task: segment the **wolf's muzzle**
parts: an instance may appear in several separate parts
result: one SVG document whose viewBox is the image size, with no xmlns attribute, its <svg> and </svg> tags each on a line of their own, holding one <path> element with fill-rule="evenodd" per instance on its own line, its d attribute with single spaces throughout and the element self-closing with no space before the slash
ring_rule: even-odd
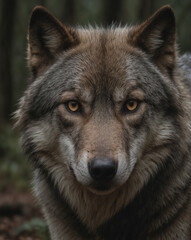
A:
<svg viewBox="0 0 191 240">
<path fill-rule="evenodd" d="M 100 183 L 105 182 L 111 181 L 115 176 L 117 171 L 117 162 L 112 159 L 104 157 L 98 157 L 100 158 L 95 158 L 91 161 L 88 164 L 88 166 L 89 172 L 91 176 L 95 181 Z"/>
</svg>

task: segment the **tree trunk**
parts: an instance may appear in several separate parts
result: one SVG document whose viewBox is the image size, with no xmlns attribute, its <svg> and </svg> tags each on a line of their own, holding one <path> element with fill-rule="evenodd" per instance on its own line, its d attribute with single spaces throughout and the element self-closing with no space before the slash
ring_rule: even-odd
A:
<svg viewBox="0 0 191 240">
<path fill-rule="evenodd" d="M 122 0 L 105 0 L 103 3 L 103 21 L 105 25 L 111 25 L 113 23 L 119 23 L 121 22 L 120 15 L 122 4 Z"/>
<path fill-rule="evenodd" d="M 12 47 L 13 35 L 14 23 L 14 19 L 16 4 L 16 0 L 6 0 L 1 2 L 1 16 L 0 27 L 1 31 L 0 38 L 0 87 L 1 91 L 0 108 L 1 114 L 0 112 L 1 120 L 4 122 L 9 121 L 10 117 L 11 112 L 12 114 L 13 101 L 12 103 L 13 95 L 12 73 Z"/>
</svg>

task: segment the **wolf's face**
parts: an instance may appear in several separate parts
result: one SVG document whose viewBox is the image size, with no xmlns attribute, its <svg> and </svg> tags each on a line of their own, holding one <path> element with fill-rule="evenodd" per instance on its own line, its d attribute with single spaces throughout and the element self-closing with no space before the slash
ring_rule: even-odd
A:
<svg viewBox="0 0 191 240">
<path fill-rule="evenodd" d="M 61 189 L 64 181 L 69 179 L 97 194 L 106 194 L 113 191 L 126 182 L 134 174 L 141 174 L 146 176 L 151 175 L 163 163 L 162 159 L 168 155 L 176 137 L 176 123 L 174 117 L 178 110 L 179 94 L 172 76 L 175 63 L 175 40 L 174 16 L 168 7 L 158 12 L 146 22 L 135 28 L 129 28 L 75 30 L 67 29 L 47 11 L 41 8 L 34 10 L 31 20 L 29 31 L 29 61 L 35 81 L 30 86 L 23 99 L 18 113 L 19 123 L 23 129 L 23 144 L 26 151 L 34 159 L 37 166 L 41 165 L 50 172 Z"/>
</svg>

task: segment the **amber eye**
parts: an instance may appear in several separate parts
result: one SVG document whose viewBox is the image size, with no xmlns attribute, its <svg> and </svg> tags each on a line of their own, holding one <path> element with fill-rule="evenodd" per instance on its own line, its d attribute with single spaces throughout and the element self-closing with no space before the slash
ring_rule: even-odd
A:
<svg viewBox="0 0 191 240">
<path fill-rule="evenodd" d="M 70 100 L 72 101 L 68 101 L 66 104 L 67 109 L 72 112 L 78 112 L 80 108 L 80 104 L 76 101 L 74 100 Z"/>
<path fill-rule="evenodd" d="M 139 104 L 138 100 L 134 99 L 131 99 L 127 101 L 126 104 L 126 108 L 129 112 L 133 112 L 138 109 Z"/>
</svg>

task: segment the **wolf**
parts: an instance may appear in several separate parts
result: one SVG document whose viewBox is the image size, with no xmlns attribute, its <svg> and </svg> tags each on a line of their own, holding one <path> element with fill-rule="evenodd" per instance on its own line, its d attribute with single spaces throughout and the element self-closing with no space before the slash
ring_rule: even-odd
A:
<svg viewBox="0 0 191 240">
<path fill-rule="evenodd" d="M 191 54 L 180 56 L 177 52 L 175 18 L 172 8 L 168 5 L 161 8 L 142 24 L 129 27 L 115 27 L 101 28 L 97 27 L 75 28 L 67 27 L 63 24 L 45 8 L 38 6 L 33 10 L 30 20 L 28 38 L 28 61 L 32 76 L 28 87 L 21 100 L 16 115 L 16 124 L 20 129 L 23 148 L 34 166 L 34 191 L 41 206 L 49 228 L 52 240 L 162 240 L 170 239 L 191 240 L 191 235 L 191 93 Z"/>
</svg>

